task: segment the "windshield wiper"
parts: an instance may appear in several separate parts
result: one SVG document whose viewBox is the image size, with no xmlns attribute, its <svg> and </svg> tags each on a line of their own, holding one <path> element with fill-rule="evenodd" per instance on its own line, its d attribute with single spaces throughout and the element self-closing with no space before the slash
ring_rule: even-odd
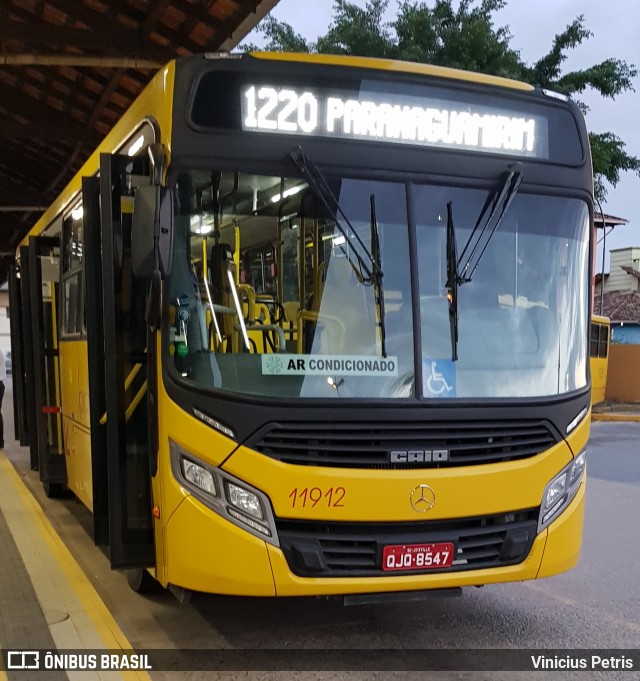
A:
<svg viewBox="0 0 640 681">
<path fill-rule="evenodd" d="M 447 268 L 447 280 L 446 285 L 449 308 L 449 315 L 451 336 L 452 356 L 452 361 L 457 361 L 458 357 L 458 289 L 460 282 L 457 263 L 457 250 L 455 230 L 452 211 L 452 202 L 447 202 L 447 221 L 446 244 Z"/>
<path fill-rule="evenodd" d="M 463 283 L 470 283 L 489 244 L 518 190 L 523 178 L 522 164 L 516 164 L 511 167 L 501 188 L 488 196 L 467 242 L 459 259 L 457 255 L 457 247 L 452 202 L 447 202 L 447 231 L 446 242 L 447 276 L 446 286 L 449 308 L 452 354 L 452 361 L 458 360 L 458 325 L 459 321 L 458 302 L 458 289 Z M 465 264 L 461 266 L 468 249 L 471 249 Z M 488 228 L 493 223 L 493 227 L 485 238 Z M 490 211 L 485 221 L 485 216 L 490 207 Z M 479 226 L 484 222 L 483 228 Z"/>
<path fill-rule="evenodd" d="M 325 178 L 300 146 L 291 153 L 291 157 L 314 193 L 320 200 L 332 217 L 336 227 L 344 238 L 350 252 L 357 262 L 357 268 L 349 258 L 349 260 L 359 282 L 365 285 L 375 285 L 377 278 L 382 278 L 382 271 L 379 264 L 368 249 L 350 222 L 330 188 Z M 339 214 L 349 229 L 345 229 L 338 218 Z M 366 260 L 362 256 L 359 249 L 365 254 Z M 345 256 L 349 257 L 347 253 L 342 249 Z"/>
<path fill-rule="evenodd" d="M 381 356 L 387 358 L 386 345 L 385 310 L 383 282 L 383 273 L 381 267 L 381 257 L 378 224 L 376 210 L 375 194 L 371 194 L 370 199 L 370 205 L 371 211 L 370 218 L 372 259 L 375 267 L 374 270 L 373 281 L 375 296 L 375 301 L 379 311 L 379 323 L 381 343 Z"/>
<path fill-rule="evenodd" d="M 523 178 L 522 164 L 514 164 L 510 168 L 506 178 L 500 189 L 489 195 L 478 217 L 477 221 L 457 263 L 457 277 L 459 285 L 470 282 L 493 236 L 500 224 L 519 188 Z M 472 248 L 465 263 L 461 266 L 468 248 Z M 493 221 L 493 225 L 485 240 L 485 235 Z M 484 225 L 477 236 L 475 236 L 484 220 Z M 485 222 L 485 214 L 491 209 Z"/>
</svg>

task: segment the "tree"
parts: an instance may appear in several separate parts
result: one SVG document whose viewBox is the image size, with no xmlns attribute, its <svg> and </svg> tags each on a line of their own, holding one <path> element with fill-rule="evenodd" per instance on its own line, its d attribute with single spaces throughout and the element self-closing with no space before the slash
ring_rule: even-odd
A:
<svg viewBox="0 0 640 681">
<path fill-rule="evenodd" d="M 513 78 L 569 95 L 578 96 L 590 87 L 605 97 L 613 98 L 626 91 L 633 91 L 632 79 L 637 75 L 636 67 L 621 60 L 610 58 L 587 69 L 563 73 L 562 68 L 569 50 L 574 49 L 592 36 L 581 15 L 555 37 L 549 51 L 532 65 L 526 64 L 518 51 L 511 46 L 512 36 L 508 27 L 495 27 L 493 15 L 507 4 L 507 0 L 458 0 L 456 9 L 453 0 L 436 0 L 430 3 L 417 0 L 401 0 L 396 19 L 390 22 L 383 21 L 390 0 L 367 0 L 364 9 L 347 0 L 334 0 L 333 20 L 327 33 L 315 42 L 306 40 L 288 24 L 269 17 L 262 22 L 260 29 L 267 39 L 266 50 L 301 52 L 314 52 L 389 58 L 428 63 Z M 590 134 L 597 197 L 602 201 L 606 195 L 607 182 L 615 186 L 620 178 L 620 173 L 628 170 L 640 175 L 640 159 L 627 154 L 623 140 L 609 132 Z M 577 100 L 584 112 L 588 111 L 587 105 Z"/>
</svg>

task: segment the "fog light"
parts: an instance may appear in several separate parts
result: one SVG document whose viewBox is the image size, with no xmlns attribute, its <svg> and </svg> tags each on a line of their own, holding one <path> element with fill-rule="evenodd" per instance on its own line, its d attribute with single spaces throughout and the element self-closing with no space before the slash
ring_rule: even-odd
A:
<svg viewBox="0 0 640 681">
<path fill-rule="evenodd" d="M 183 457 L 182 462 L 182 467 L 184 478 L 200 489 L 214 496 L 216 495 L 216 489 L 213 475 L 205 468 Z"/>
<path fill-rule="evenodd" d="M 264 520 L 264 513 L 259 498 L 252 492 L 232 483 L 227 483 L 227 494 L 229 502 L 238 509 L 251 516 L 260 520 Z"/>
</svg>

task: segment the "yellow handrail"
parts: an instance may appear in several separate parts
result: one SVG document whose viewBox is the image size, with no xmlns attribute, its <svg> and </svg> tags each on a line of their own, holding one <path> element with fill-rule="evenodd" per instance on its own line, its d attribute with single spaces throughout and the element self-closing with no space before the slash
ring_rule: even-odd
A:
<svg viewBox="0 0 640 681">
<path fill-rule="evenodd" d="M 147 382 L 146 379 L 130 404 L 126 411 L 125 418 L 125 422 L 128 423 L 135 410 L 141 401 L 145 394 L 147 389 Z"/>
<path fill-rule="evenodd" d="M 126 422 L 129 422 L 130 417 L 142 398 L 141 391 L 144 395 L 147 385 L 147 381 L 145 380 L 141 389 L 140 389 L 127 409 L 126 416 Z M 136 363 L 126 378 L 124 385 L 125 391 L 128 390 L 142 367 L 142 363 Z M 107 422 L 107 413 L 105 412 L 100 419 L 100 425 L 105 425 Z"/>
</svg>

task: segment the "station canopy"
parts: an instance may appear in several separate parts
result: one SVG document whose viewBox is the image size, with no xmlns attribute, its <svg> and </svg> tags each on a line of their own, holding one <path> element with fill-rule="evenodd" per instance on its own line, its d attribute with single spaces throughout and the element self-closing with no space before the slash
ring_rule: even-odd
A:
<svg viewBox="0 0 640 681">
<path fill-rule="evenodd" d="M 279 1 L 271 0 L 3 0 L 0 7 L 0 284 L 6 280 L 8 268 L 18 244 L 42 212 L 64 187 L 161 66 L 173 58 L 199 53 L 232 50 Z"/>
</svg>

